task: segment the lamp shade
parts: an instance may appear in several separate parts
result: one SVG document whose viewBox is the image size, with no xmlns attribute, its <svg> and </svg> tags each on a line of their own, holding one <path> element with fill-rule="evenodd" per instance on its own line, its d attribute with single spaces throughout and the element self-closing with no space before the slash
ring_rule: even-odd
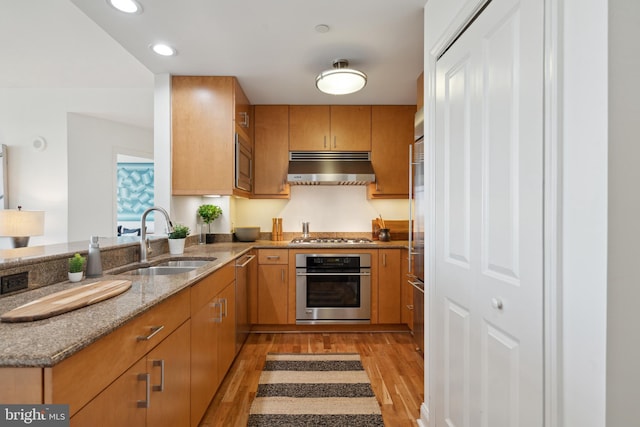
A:
<svg viewBox="0 0 640 427">
<path fill-rule="evenodd" d="M 5 209 L 7 210 L 0 210 L 0 236 L 19 237 L 36 236 L 44 234 L 44 211 L 35 211 L 13 210 Z"/>
<path fill-rule="evenodd" d="M 334 69 L 323 71 L 316 78 L 316 87 L 321 91 L 328 94 L 337 95 L 342 95 L 356 92 L 364 88 L 367 82 L 367 78 L 366 74 L 360 71 L 348 68 L 348 60 L 340 59 L 333 62 Z"/>
</svg>

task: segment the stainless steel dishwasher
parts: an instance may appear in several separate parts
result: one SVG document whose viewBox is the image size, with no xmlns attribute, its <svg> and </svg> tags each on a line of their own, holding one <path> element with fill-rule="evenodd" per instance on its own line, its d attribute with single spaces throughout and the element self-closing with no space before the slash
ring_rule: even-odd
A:
<svg viewBox="0 0 640 427">
<path fill-rule="evenodd" d="M 249 277 L 249 272 L 251 264 L 256 255 L 248 254 L 236 260 L 236 312 L 236 354 L 239 352 L 248 336 L 251 327 L 249 309 L 249 293 L 248 289 Z"/>
</svg>

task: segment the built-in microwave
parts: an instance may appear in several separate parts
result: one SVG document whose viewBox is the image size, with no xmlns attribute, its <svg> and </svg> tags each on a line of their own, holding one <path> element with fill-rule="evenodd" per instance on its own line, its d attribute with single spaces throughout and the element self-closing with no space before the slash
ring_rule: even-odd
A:
<svg viewBox="0 0 640 427">
<path fill-rule="evenodd" d="M 236 132 L 235 135 L 235 188 L 250 192 L 252 189 L 252 152 L 250 143 L 240 134 Z"/>
</svg>

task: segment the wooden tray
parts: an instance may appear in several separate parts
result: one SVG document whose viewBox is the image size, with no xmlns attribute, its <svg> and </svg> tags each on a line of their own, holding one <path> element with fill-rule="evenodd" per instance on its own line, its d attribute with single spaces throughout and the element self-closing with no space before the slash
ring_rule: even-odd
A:
<svg viewBox="0 0 640 427">
<path fill-rule="evenodd" d="M 25 304 L 7 312 L 0 316 L 0 320 L 4 322 L 22 322 L 39 320 L 47 318 L 93 304 L 118 295 L 128 290 L 131 286 L 131 280 L 107 280 L 84 285 L 58 292 Z"/>
</svg>

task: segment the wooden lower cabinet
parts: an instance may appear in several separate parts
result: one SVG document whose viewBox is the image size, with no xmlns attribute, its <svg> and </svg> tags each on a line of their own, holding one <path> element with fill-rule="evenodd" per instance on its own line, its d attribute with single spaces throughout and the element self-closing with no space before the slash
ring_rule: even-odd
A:
<svg viewBox="0 0 640 427">
<path fill-rule="evenodd" d="M 378 256 L 379 267 L 378 274 L 378 323 L 383 324 L 401 324 L 401 288 L 400 284 L 401 274 L 401 262 L 400 249 L 380 249 Z"/>
<path fill-rule="evenodd" d="M 295 302 L 289 302 L 288 263 L 288 251 L 280 249 L 265 249 L 259 250 L 258 257 L 258 285 L 257 308 L 257 316 L 258 324 L 287 324 L 289 304 L 294 304 Z"/>
<path fill-rule="evenodd" d="M 166 338 L 145 356 L 137 362 L 88 404 L 71 418 L 71 426 L 175 426 L 188 426 L 190 411 L 190 361 L 188 349 L 190 344 L 190 321 L 188 320 Z"/>
<path fill-rule="evenodd" d="M 235 262 L 226 265 L 211 275 L 203 279 L 192 287 L 191 300 L 192 313 L 191 325 L 191 426 L 198 425 L 235 357 L 236 332 L 235 317 Z"/>
</svg>

